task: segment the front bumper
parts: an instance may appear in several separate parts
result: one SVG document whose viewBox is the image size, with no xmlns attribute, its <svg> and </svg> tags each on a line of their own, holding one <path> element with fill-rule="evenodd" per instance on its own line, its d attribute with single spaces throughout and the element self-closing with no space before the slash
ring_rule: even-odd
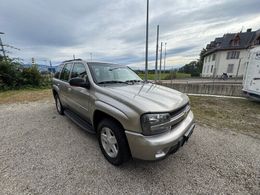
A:
<svg viewBox="0 0 260 195">
<path fill-rule="evenodd" d="M 195 126 L 193 113 L 190 111 L 186 118 L 176 126 L 172 130 L 168 132 L 156 135 L 150 136 L 145 136 L 141 134 L 129 131 L 125 131 L 126 135 L 129 145 L 131 153 L 133 158 L 144 160 L 158 160 L 164 158 L 168 154 L 177 151 L 188 139 L 192 133 Z"/>
</svg>

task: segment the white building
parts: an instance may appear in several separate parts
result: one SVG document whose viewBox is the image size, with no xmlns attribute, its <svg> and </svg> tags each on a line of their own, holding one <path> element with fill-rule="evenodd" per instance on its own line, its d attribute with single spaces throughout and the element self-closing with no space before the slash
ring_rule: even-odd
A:
<svg viewBox="0 0 260 195">
<path fill-rule="evenodd" d="M 246 65 L 248 61 L 248 57 L 251 46 L 255 44 L 259 44 L 260 40 L 260 29 L 257 31 L 252 31 L 248 28 L 246 32 L 234 33 L 225 34 L 223 37 L 217 38 L 209 44 L 207 45 L 206 50 L 207 50 L 204 55 L 204 59 L 202 72 L 201 77 L 221 77 L 225 72 L 230 77 L 243 77 Z"/>
</svg>

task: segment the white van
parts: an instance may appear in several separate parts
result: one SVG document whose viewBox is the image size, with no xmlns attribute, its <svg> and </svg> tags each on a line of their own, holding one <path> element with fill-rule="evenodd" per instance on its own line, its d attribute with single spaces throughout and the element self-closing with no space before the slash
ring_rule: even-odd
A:
<svg viewBox="0 0 260 195">
<path fill-rule="evenodd" d="M 246 67 L 243 82 L 243 91 L 247 96 L 256 100 L 260 101 L 260 46 L 258 46 L 251 49 L 249 55 L 249 60 Z"/>
</svg>

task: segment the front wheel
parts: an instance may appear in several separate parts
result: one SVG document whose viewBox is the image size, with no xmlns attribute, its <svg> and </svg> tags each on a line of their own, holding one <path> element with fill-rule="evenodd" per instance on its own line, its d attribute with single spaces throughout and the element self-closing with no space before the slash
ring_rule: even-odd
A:
<svg viewBox="0 0 260 195">
<path fill-rule="evenodd" d="M 64 115 L 64 109 L 62 105 L 58 94 L 57 94 L 54 96 L 55 100 L 56 108 L 58 112 L 60 115 Z"/>
<path fill-rule="evenodd" d="M 124 132 L 124 130 L 119 124 L 112 120 L 107 119 L 103 119 L 99 124 L 98 127 L 98 138 L 100 147 L 103 154 L 108 161 L 112 164 L 117 166 L 128 160 L 129 160 L 130 154 L 127 141 Z"/>
</svg>

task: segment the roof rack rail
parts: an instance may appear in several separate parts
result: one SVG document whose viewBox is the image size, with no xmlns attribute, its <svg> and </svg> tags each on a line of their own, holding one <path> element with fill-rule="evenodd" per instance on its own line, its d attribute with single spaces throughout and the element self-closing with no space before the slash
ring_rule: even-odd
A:
<svg viewBox="0 0 260 195">
<path fill-rule="evenodd" d="M 76 61 L 82 61 L 82 59 L 78 58 L 76 59 L 66 60 L 61 63 Z"/>
</svg>

